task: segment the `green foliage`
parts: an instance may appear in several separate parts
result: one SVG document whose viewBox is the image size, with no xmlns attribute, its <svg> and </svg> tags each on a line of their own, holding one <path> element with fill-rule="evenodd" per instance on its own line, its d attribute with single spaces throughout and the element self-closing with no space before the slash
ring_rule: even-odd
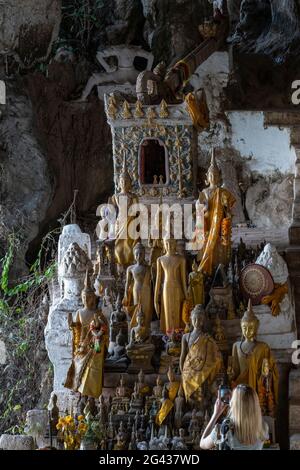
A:
<svg viewBox="0 0 300 470">
<path fill-rule="evenodd" d="M 105 0 L 64 0 L 62 6 L 62 18 L 59 45 L 58 47 L 65 44 L 71 45 L 75 51 L 85 54 L 89 52 L 90 45 L 92 36 L 95 31 L 101 27 L 101 23 L 99 19 L 99 10 L 105 6 Z"/>
<path fill-rule="evenodd" d="M 17 284 L 10 285 L 10 273 L 20 242 L 19 237 L 12 233 L 7 239 L 7 247 L 5 255 L 0 261 L 0 313 L 1 335 L 7 350 L 7 364 L 0 366 L 0 432 L 16 433 L 22 429 L 25 421 L 26 410 L 35 407 L 41 391 L 37 385 L 42 383 L 44 379 L 53 375 L 45 349 L 43 332 L 47 318 L 41 309 L 42 299 L 48 291 L 48 285 L 55 275 L 56 269 L 55 257 L 57 246 L 57 238 L 62 229 L 56 229 L 46 235 L 42 241 L 36 260 L 30 268 L 29 275 Z"/>
</svg>

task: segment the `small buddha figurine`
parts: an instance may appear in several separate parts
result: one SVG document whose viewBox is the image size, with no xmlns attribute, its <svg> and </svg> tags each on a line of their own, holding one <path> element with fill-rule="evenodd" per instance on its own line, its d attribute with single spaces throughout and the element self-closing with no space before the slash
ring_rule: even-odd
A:
<svg viewBox="0 0 300 470">
<path fill-rule="evenodd" d="M 180 329 L 184 327 L 182 317 L 182 313 L 184 301 L 188 299 L 188 295 L 186 281 L 186 262 L 185 257 L 176 253 L 176 239 L 165 239 L 165 246 L 166 254 L 157 259 L 157 271 L 154 300 L 155 306 L 157 314 L 160 319 L 160 330 L 164 333 L 170 334 L 176 329 Z"/>
<path fill-rule="evenodd" d="M 193 409 L 188 429 L 189 434 L 194 440 L 195 435 L 197 435 L 200 431 L 199 418 L 198 420 L 197 414 L 197 410 L 195 409 Z"/>
<path fill-rule="evenodd" d="M 273 372 L 271 369 L 269 359 L 265 358 L 262 363 L 261 375 L 258 380 L 258 394 L 263 416 L 268 416 L 275 417 L 275 412 L 276 412 L 274 392 L 273 376 Z"/>
<path fill-rule="evenodd" d="M 180 428 L 178 432 L 179 432 L 178 436 L 174 436 L 172 440 L 172 450 L 188 450 L 188 448 L 185 442 L 185 430 L 182 428 Z"/>
<path fill-rule="evenodd" d="M 117 441 L 115 445 L 114 446 L 113 450 L 125 450 L 127 446 L 127 434 L 124 427 L 123 421 L 121 421 L 120 424 L 116 437 Z"/>
<path fill-rule="evenodd" d="M 115 303 L 115 310 L 111 313 L 110 322 L 111 324 L 118 323 L 125 321 L 126 321 L 126 314 L 122 308 L 122 299 L 120 294 L 119 294 Z"/>
<path fill-rule="evenodd" d="M 134 390 L 131 396 L 129 413 L 134 413 L 135 415 L 135 423 L 137 419 L 140 419 L 140 413 L 143 407 L 143 398 L 139 392 L 138 390 L 137 381 L 134 386 Z M 138 427 L 135 427 L 136 432 L 138 429 Z M 138 414 L 138 418 L 137 417 L 137 412 Z"/>
<path fill-rule="evenodd" d="M 204 205 L 204 244 L 203 249 L 199 252 L 200 262 L 199 270 L 211 276 L 218 265 L 221 264 L 227 266 L 231 258 L 231 230 L 232 208 L 235 202 L 234 196 L 226 189 L 221 186 L 221 172 L 215 160 L 215 152 L 213 148 L 212 153 L 211 162 L 207 172 L 207 181 L 208 187 L 203 190 L 199 195 L 199 202 Z"/>
<path fill-rule="evenodd" d="M 153 388 L 153 396 L 158 399 L 161 399 L 162 397 L 163 385 L 162 380 L 160 375 L 158 375 L 156 379 L 156 384 Z"/>
<path fill-rule="evenodd" d="M 184 334 L 182 338 L 182 347 L 180 359 L 180 367 L 182 375 L 182 384 L 186 400 L 202 399 L 202 386 L 207 382 L 208 386 L 212 384 L 222 366 L 222 357 L 218 347 L 214 339 L 209 335 L 204 332 L 205 312 L 203 305 L 198 305 L 192 310 L 191 319 L 193 329 L 190 333 Z"/>
<path fill-rule="evenodd" d="M 137 325 L 131 329 L 130 336 L 130 342 L 126 348 L 127 354 L 131 361 L 128 370 L 129 373 L 135 373 L 142 369 L 146 372 L 149 373 L 153 372 L 153 367 L 151 363 L 152 358 L 154 354 L 155 348 L 151 341 L 151 332 L 145 321 L 145 317 L 143 312 L 140 307 L 137 316 Z"/>
<path fill-rule="evenodd" d="M 136 219 L 136 216 L 128 216 L 129 211 L 131 206 L 138 203 L 138 196 L 132 192 L 132 180 L 126 168 L 126 163 L 124 159 L 123 168 L 119 177 L 120 192 L 114 195 L 111 201 L 118 211 L 118 215 L 116 223 L 115 255 L 115 259 L 118 267 L 121 271 L 133 263 L 133 248 L 136 244 L 136 240 L 130 238 L 129 227 L 131 223 Z M 122 206 L 126 200 L 127 206 L 126 216 L 124 216 L 124 211 L 122 211 Z"/>
<path fill-rule="evenodd" d="M 100 423 L 106 423 L 106 422 L 108 418 L 108 411 L 107 406 L 105 402 L 103 394 L 101 394 L 99 398 L 98 407 L 99 409 L 98 416 Z"/>
<path fill-rule="evenodd" d="M 127 345 L 127 350 L 132 348 L 134 346 L 138 345 L 142 345 L 146 343 L 149 343 L 151 339 L 150 334 L 150 330 L 145 321 L 145 316 L 143 312 L 140 308 L 137 314 L 137 326 L 131 329 L 130 336 L 130 342 L 128 346 Z"/>
<path fill-rule="evenodd" d="M 174 415 L 174 424 L 176 429 L 180 429 L 182 425 L 183 413 L 184 413 L 185 401 L 184 392 L 181 384 L 180 387 L 178 391 L 178 394 L 174 401 L 175 412 Z"/>
<path fill-rule="evenodd" d="M 202 272 L 198 269 L 198 265 L 195 259 L 192 265 L 192 271 L 189 275 L 189 285 L 188 289 L 189 299 L 193 308 L 196 305 L 203 305 L 205 302 L 204 281 L 204 277 Z"/>
<path fill-rule="evenodd" d="M 144 396 L 150 393 L 150 387 L 145 382 L 145 375 L 142 369 L 141 369 L 138 374 L 138 380 L 137 385 L 138 393 L 142 396 Z"/>
<path fill-rule="evenodd" d="M 223 327 L 219 316 L 218 313 L 215 319 L 214 334 L 214 339 L 215 339 L 217 343 L 226 341 L 226 336 L 224 327 Z"/>
<path fill-rule="evenodd" d="M 142 309 L 145 316 L 145 321 L 148 327 L 150 327 L 153 313 L 153 293 L 151 277 L 151 267 L 145 262 L 145 248 L 142 243 L 138 243 L 133 250 L 136 264 L 128 267 L 126 273 L 125 296 L 123 300 L 123 304 L 126 308 L 127 312 L 131 318 L 130 326 L 133 327 L 138 323 L 136 317 L 139 305 Z"/>
<path fill-rule="evenodd" d="M 69 326 L 73 333 L 73 354 L 72 363 L 68 372 L 65 387 L 78 391 L 82 395 L 97 398 L 102 394 L 102 382 L 104 359 L 108 344 L 108 326 L 107 321 L 102 312 L 97 307 L 98 299 L 92 287 L 88 271 L 86 271 L 86 275 L 84 288 L 82 292 L 82 300 L 84 308 L 77 311 L 74 323 L 72 313 L 70 313 L 68 318 Z"/>
<path fill-rule="evenodd" d="M 234 343 L 232 351 L 232 385 L 233 387 L 239 384 L 246 384 L 250 386 L 259 393 L 258 382 L 263 367 L 264 359 L 268 360 L 269 370 L 271 374 L 269 378 L 272 382 L 272 386 L 275 408 L 278 402 L 278 372 L 276 364 L 271 352 L 270 347 L 266 343 L 257 341 L 256 339 L 259 326 L 259 320 L 255 315 L 253 311 L 251 299 L 249 299 L 248 308 L 241 319 L 242 339 L 241 341 Z"/>
<path fill-rule="evenodd" d="M 124 383 L 124 376 L 122 375 L 121 374 L 119 384 L 116 389 L 115 395 L 118 397 L 123 398 L 127 396 L 128 394 L 128 390 Z"/>
<path fill-rule="evenodd" d="M 156 417 L 156 424 L 160 426 L 164 423 L 166 419 L 170 413 L 174 406 L 175 399 L 177 395 L 180 386 L 180 382 L 176 378 L 173 368 L 170 366 L 167 373 L 168 381 L 165 385 L 163 389 L 163 396 L 161 402 L 161 406 L 159 411 Z"/>
<path fill-rule="evenodd" d="M 52 392 L 48 406 L 49 416 L 49 422 L 52 436 L 56 436 L 58 431 L 56 426 L 57 426 L 59 419 L 59 409 L 57 405 L 57 395 L 53 392 Z"/>
<path fill-rule="evenodd" d="M 84 414 L 87 420 L 93 419 L 97 414 L 97 409 L 94 397 L 88 397 L 88 399 L 84 409 Z"/>
<path fill-rule="evenodd" d="M 158 183 L 158 177 L 159 176 L 155 175 L 153 177 L 153 185 L 157 185 Z"/>
</svg>

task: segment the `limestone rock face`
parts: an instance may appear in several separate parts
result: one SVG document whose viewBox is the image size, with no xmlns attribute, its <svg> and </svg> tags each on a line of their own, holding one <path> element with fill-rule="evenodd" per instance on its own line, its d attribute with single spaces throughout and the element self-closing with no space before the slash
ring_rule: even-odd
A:
<svg viewBox="0 0 300 470">
<path fill-rule="evenodd" d="M 285 60 L 286 56 L 299 42 L 300 37 L 298 3 L 296 0 L 274 0 L 270 1 L 252 0 L 231 0 L 229 8 L 233 25 L 238 21 L 236 28 L 233 42 L 237 45 L 242 52 L 251 53 L 260 53 L 272 56 L 279 63 Z M 240 14 L 236 14 L 240 4 Z"/>
<path fill-rule="evenodd" d="M 13 267 L 13 276 L 17 277 L 25 272 L 24 259 L 28 244 L 38 234 L 38 225 L 44 216 L 52 194 L 49 170 L 44 152 L 38 142 L 36 137 L 33 120 L 33 112 L 31 104 L 27 97 L 7 83 L 7 104 L 4 109 L 0 123 L 1 157 L 0 210 L 0 245 L 6 243 L 6 238 L 10 232 L 22 230 L 22 234 L 27 241 L 20 249 Z"/>
<path fill-rule="evenodd" d="M 32 436 L 20 435 L 19 435 L 2 434 L 0 438 L 0 450 L 34 450 L 34 440 Z"/>
<path fill-rule="evenodd" d="M 15 56 L 13 57 L 24 66 L 30 66 L 38 60 L 47 58 L 50 52 L 52 44 L 56 40 L 58 36 L 61 17 L 61 0 L 7 0 L 0 3 L 0 16 L 1 20 L 0 35 L 0 54 L 6 54 Z"/>
<path fill-rule="evenodd" d="M 291 225 L 292 217 L 293 187 L 293 179 L 292 174 L 281 178 L 277 181 L 270 181 L 270 178 L 260 177 L 248 190 L 246 196 L 246 205 L 249 216 L 253 223 L 259 227 L 269 227 L 267 228 L 284 226 L 288 227 Z"/>
<path fill-rule="evenodd" d="M 195 0 L 191 2 L 190 0 L 173 0 L 171 3 L 164 0 L 143 0 L 143 13 L 146 19 L 144 29 L 144 38 L 148 44 L 155 56 L 161 60 L 165 60 L 167 63 L 177 58 L 183 57 L 184 55 L 195 47 L 201 42 L 201 38 L 198 27 L 203 21 L 205 17 L 211 16 L 213 9 L 210 0 Z"/>
</svg>

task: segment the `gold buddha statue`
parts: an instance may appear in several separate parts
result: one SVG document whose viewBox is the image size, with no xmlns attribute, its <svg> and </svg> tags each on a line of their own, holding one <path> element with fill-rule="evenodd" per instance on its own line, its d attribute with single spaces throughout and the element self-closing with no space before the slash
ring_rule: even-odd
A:
<svg viewBox="0 0 300 470">
<path fill-rule="evenodd" d="M 150 327 L 153 313 L 153 296 L 151 276 L 151 268 L 145 261 L 145 248 L 142 243 L 138 243 L 133 250 L 136 264 L 132 265 L 127 268 L 126 277 L 125 296 L 123 300 L 123 304 L 131 318 L 130 326 L 133 327 L 137 325 L 137 321 L 136 317 L 139 305 L 141 307 L 144 313 L 147 327 Z"/>
<path fill-rule="evenodd" d="M 173 408 L 175 400 L 177 396 L 178 391 L 180 387 L 180 382 L 176 378 L 174 371 L 170 365 L 168 370 L 167 375 L 169 381 L 166 384 L 163 389 L 163 394 L 161 402 L 161 406 L 157 414 L 156 419 L 156 424 L 160 426 L 164 423 L 167 417 Z"/>
<path fill-rule="evenodd" d="M 271 367 L 269 359 L 265 358 L 262 363 L 262 367 L 261 374 L 258 380 L 258 395 L 263 416 L 268 416 L 275 417 L 276 408 L 275 403 L 275 395 L 273 375 L 272 367 Z"/>
<path fill-rule="evenodd" d="M 191 313 L 191 320 L 193 328 L 191 332 L 183 335 L 182 340 L 182 346 L 180 360 L 180 367 L 182 375 L 182 384 L 186 400 L 202 400 L 202 387 L 205 382 L 212 384 L 222 366 L 222 357 L 218 347 L 214 339 L 204 332 L 205 312 L 203 305 L 196 305 Z"/>
<path fill-rule="evenodd" d="M 171 334 L 176 329 L 184 328 L 182 316 L 184 301 L 188 299 L 188 295 L 186 283 L 186 262 L 185 257 L 176 253 L 176 239 L 166 239 L 164 243 L 165 245 L 166 254 L 157 259 L 157 273 L 154 298 L 154 303 L 157 314 L 160 319 L 160 328 L 163 333 Z"/>
<path fill-rule="evenodd" d="M 200 263 L 199 270 L 211 276 L 216 267 L 220 264 L 227 266 L 231 257 L 231 220 L 232 216 L 231 211 L 235 201 L 234 196 L 226 189 L 221 186 L 221 172 L 215 160 L 215 153 L 213 148 L 210 166 L 207 172 L 207 181 L 208 187 L 203 190 L 199 195 L 199 202 L 204 205 L 204 244 L 203 249 L 199 253 Z"/>
<path fill-rule="evenodd" d="M 278 401 L 278 372 L 277 367 L 269 346 L 265 342 L 260 342 L 256 339 L 259 326 L 259 320 L 254 313 L 252 307 L 251 299 L 249 299 L 248 307 L 241 320 L 241 327 L 243 336 L 241 341 L 234 343 L 232 351 L 231 370 L 231 378 L 233 387 L 239 384 L 247 384 L 257 391 L 258 395 L 262 391 L 262 387 L 264 380 L 261 375 L 263 369 L 263 365 L 268 361 L 268 381 L 271 385 L 275 408 Z M 265 383 L 264 387 L 270 388 Z"/>
<path fill-rule="evenodd" d="M 128 215 L 131 206 L 138 203 L 138 196 L 132 192 L 132 183 L 131 178 L 127 170 L 124 162 L 122 171 L 119 177 L 120 192 L 118 194 L 114 194 L 111 200 L 112 204 L 118 209 L 118 215 L 116 223 L 115 255 L 115 259 L 118 267 L 122 269 L 134 263 L 133 252 L 133 248 L 138 241 L 133 239 L 130 236 L 130 225 L 136 217 Z M 127 210 L 124 211 L 124 205 L 127 204 Z"/>
<path fill-rule="evenodd" d="M 73 333 L 73 356 L 71 365 L 68 372 L 65 387 L 69 388 L 85 396 L 97 398 L 102 394 L 102 380 L 104 359 L 108 345 L 108 326 L 107 321 L 101 310 L 97 309 L 97 305 L 98 299 L 93 288 L 92 289 L 88 271 L 86 273 L 84 288 L 82 294 L 83 309 L 77 310 L 74 322 L 71 312 L 68 318 L 69 326 Z"/>
<path fill-rule="evenodd" d="M 192 271 L 189 275 L 188 290 L 189 300 L 193 308 L 196 305 L 203 305 L 205 302 L 204 281 L 204 277 L 202 272 L 198 268 L 196 260 L 194 260 L 192 266 Z"/>
</svg>

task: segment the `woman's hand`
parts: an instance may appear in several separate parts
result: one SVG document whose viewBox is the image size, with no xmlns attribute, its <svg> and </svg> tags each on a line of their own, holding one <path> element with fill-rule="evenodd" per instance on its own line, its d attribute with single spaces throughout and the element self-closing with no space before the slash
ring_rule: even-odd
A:
<svg viewBox="0 0 300 470">
<path fill-rule="evenodd" d="M 214 406 L 214 410 L 213 415 L 214 417 L 219 418 L 223 413 L 228 406 L 228 405 L 221 400 L 220 394 L 220 390 L 218 390 L 218 396 Z"/>
</svg>

